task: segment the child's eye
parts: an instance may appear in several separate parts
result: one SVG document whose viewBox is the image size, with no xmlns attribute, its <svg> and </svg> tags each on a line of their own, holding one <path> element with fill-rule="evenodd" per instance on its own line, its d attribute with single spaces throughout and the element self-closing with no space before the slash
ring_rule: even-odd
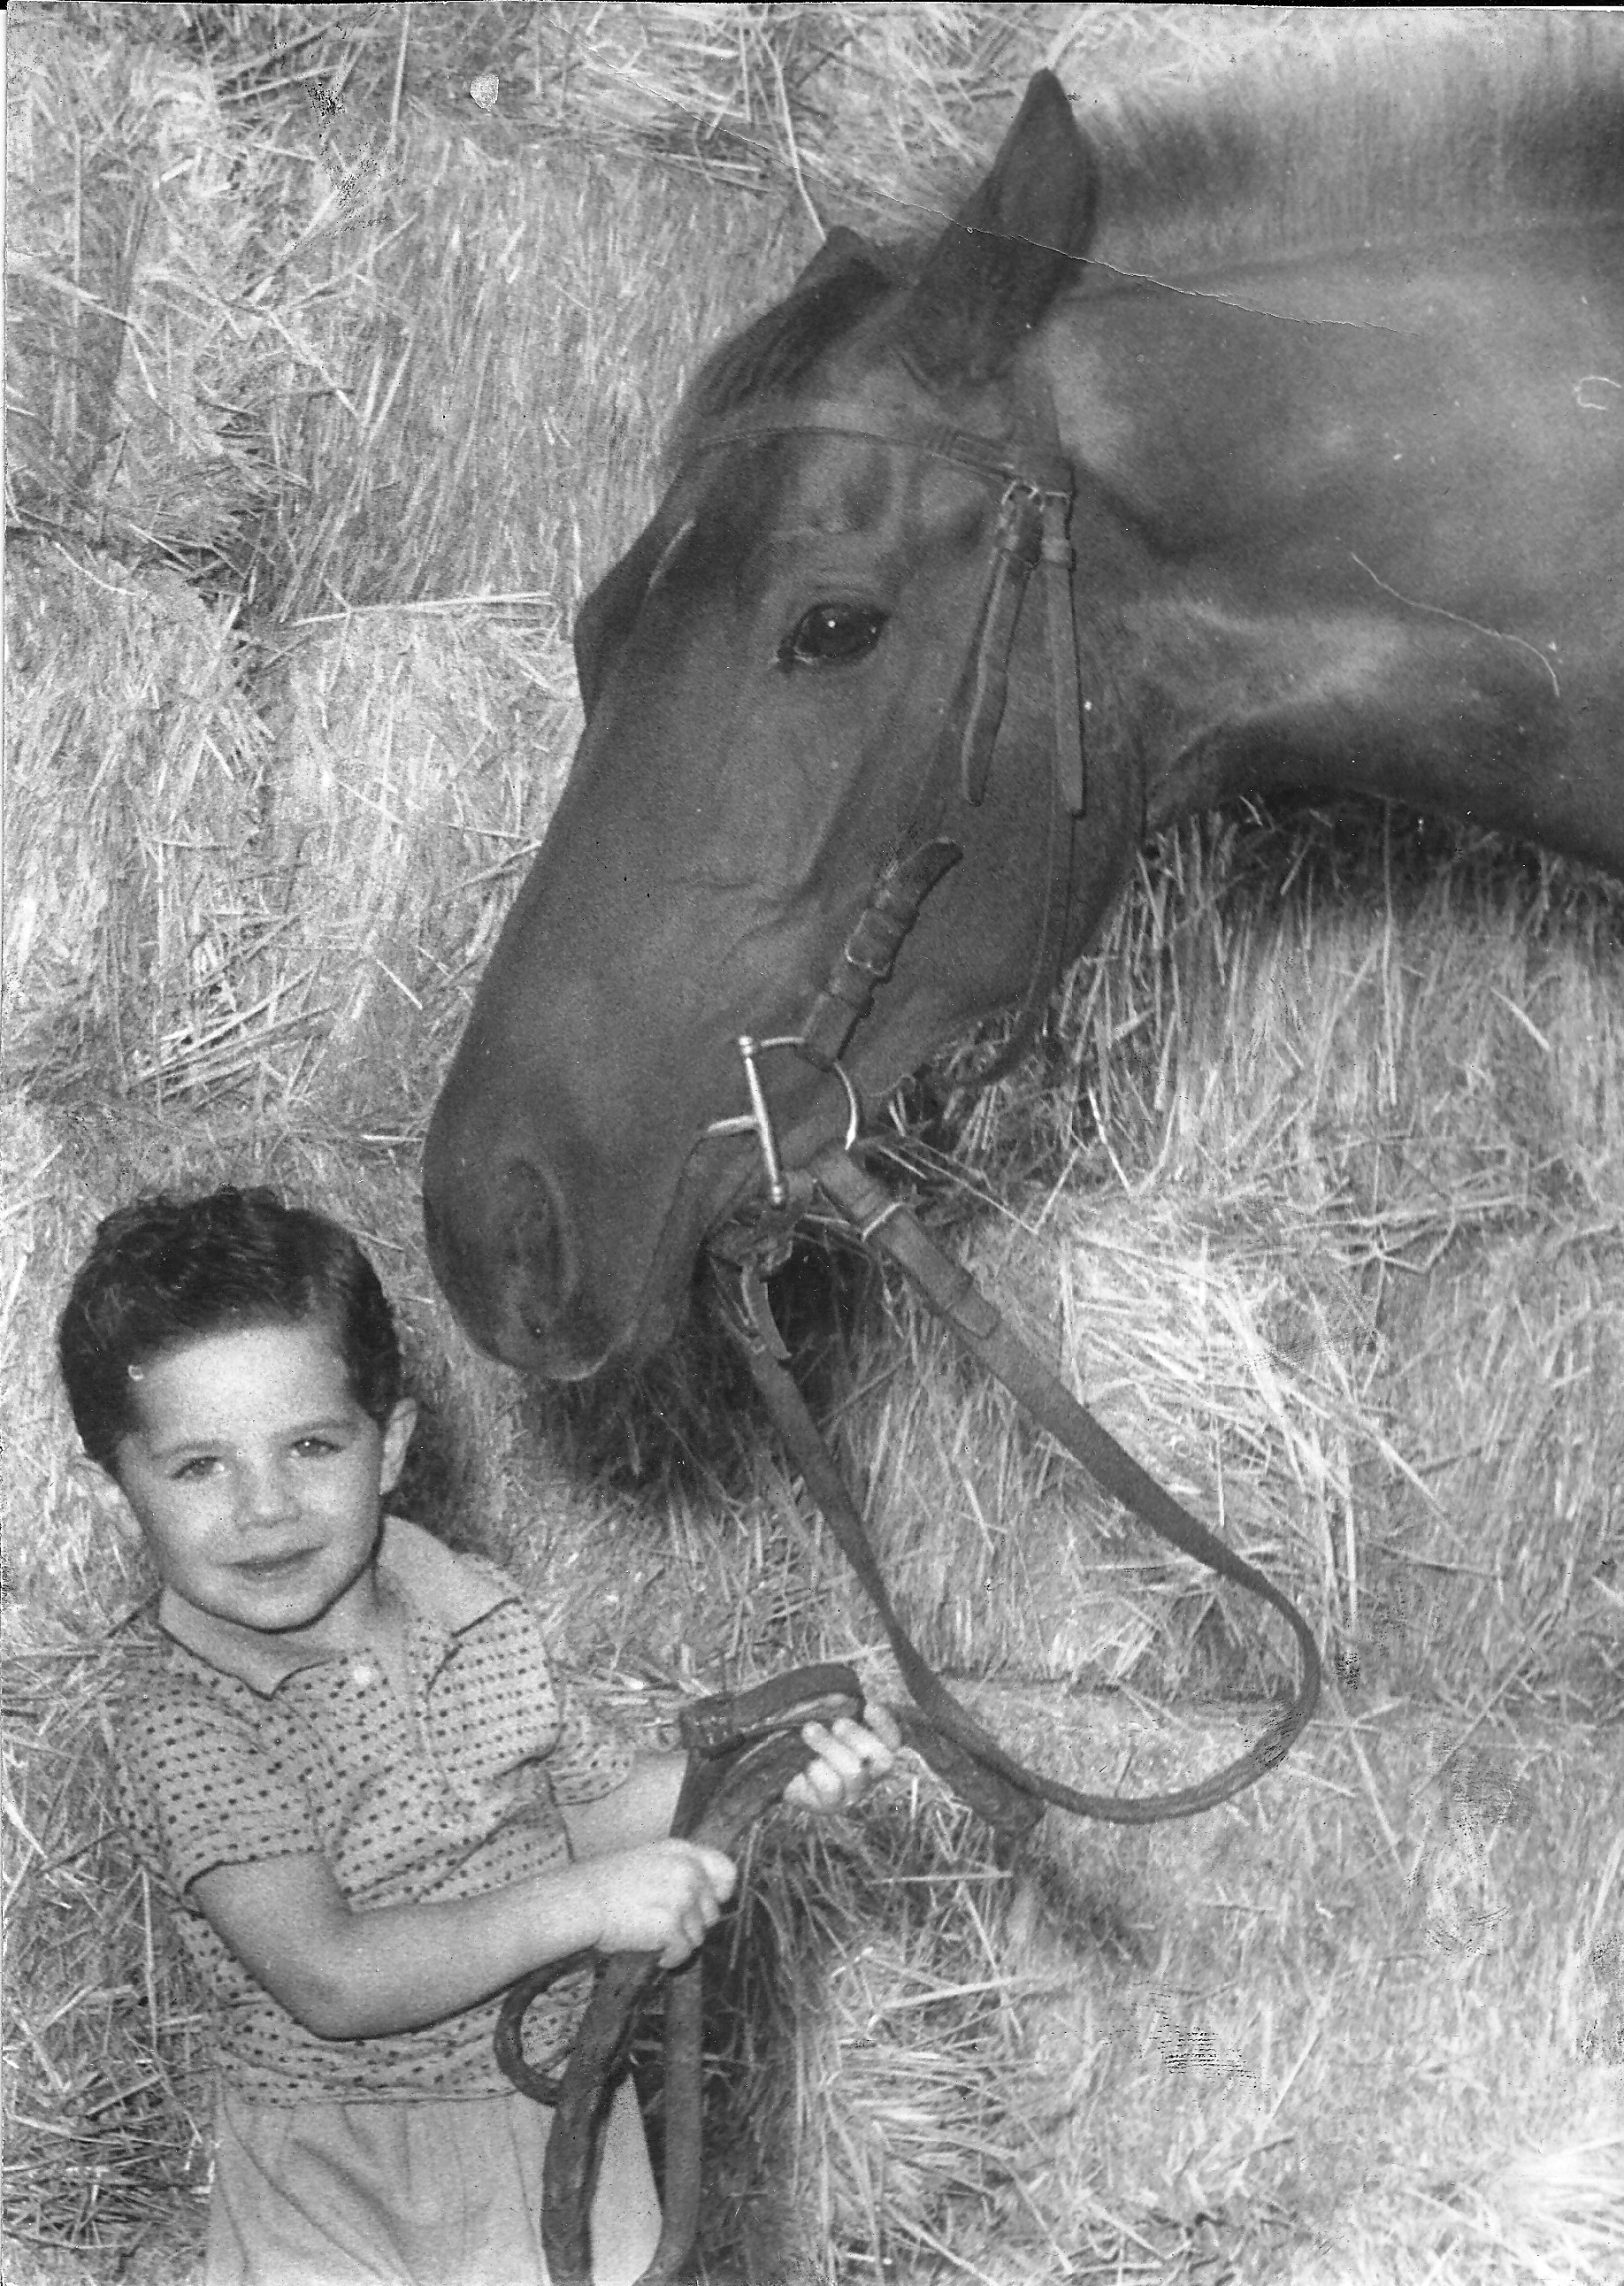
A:
<svg viewBox="0 0 1624 2286">
<path fill-rule="evenodd" d="M 323 1458 L 335 1454 L 342 1448 L 331 1439 L 319 1437 L 310 1437 L 297 1440 L 292 1448 L 296 1456 L 303 1458 Z"/>
<path fill-rule="evenodd" d="M 219 1465 L 217 1457 L 213 1455 L 196 1455 L 185 1461 L 172 1472 L 175 1481 L 193 1481 L 201 1480 L 215 1470 Z"/>
</svg>

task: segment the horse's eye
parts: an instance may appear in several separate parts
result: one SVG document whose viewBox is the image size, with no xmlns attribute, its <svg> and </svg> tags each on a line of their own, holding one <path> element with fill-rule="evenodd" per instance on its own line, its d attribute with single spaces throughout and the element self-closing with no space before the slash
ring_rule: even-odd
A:
<svg viewBox="0 0 1624 2286">
<path fill-rule="evenodd" d="M 779 663 L 785 667 L 801 664 L 816 666 L 846 663 L 861 658 L 876 646 L 885 624 L 886 614 L 871 607 L 840 603 L 827 603 L 816 604 L 804 614 L 780 649 Z"/>
</svg>

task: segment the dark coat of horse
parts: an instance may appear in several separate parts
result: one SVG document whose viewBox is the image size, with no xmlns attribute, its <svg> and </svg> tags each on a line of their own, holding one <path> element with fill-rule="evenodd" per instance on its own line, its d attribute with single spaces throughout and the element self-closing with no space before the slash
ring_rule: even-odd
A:
<svg viewBox="0 0 1624 2286">
<path fill-rule="evenodd" d="M 587 603 L 575 636 L 587 729 L 542 850 L 493 954 L 430 1129 L 424 1196 L 435 1271 L 475 1338 L 516 1367 L 564 1379 L 653 1349 L 671 1330 L 703 1239 L 760 1178 L 755 1144 L 705 1133 L 745 1104 L 735 1036 L 798 1032 L 887 859 L 922 816 L 966 851 L 925 906 L 846 1061 L 869 1108 L 946 1040 L 1023 992 L 1039 933 L 1051 796 L 1049 672 L 1041 612 L 1017 621 L 1006 707 L 983 804 L 966 809 L 936 739 L 971 641 L 1000 499 L 986 475 L 895 440 L 912 423 L 1018 441 L 1041 407 L 1074 475 L 1072 592 L 1087 729 L 1087 811 L 1075 824 L 1067 952 L 1095 931 L 1147 829 L 1247 791 L 1360 789 L 1462 816 L 1624 872 L 1624 19 L 1529 12 L 1429 34 L 1408 11 L 1319 68 L 1143 109 L 1099 105 L 1082 132 L 1056 80 L 1035 80 L 986 181 L 911 264 L 838 232 L 783 303 L 711 359 L 676 425 L 670 488 L 647 530 Z M 847 1105 L 835 1077 L 785 1055 L 762 1067 L 786 1163 L 795 1167 L 842 1131 Z M 793 429 L 797 407 L 838 399 L 876 408 L 878 436 Z M 692 453 L 695 425 L 758 411 L 784 427 Z"/>
</svg>

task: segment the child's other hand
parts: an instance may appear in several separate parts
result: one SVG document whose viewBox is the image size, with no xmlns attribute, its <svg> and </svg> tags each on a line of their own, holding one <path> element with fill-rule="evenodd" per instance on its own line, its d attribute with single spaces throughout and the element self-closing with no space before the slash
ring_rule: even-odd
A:
<svg viewBox="0 0 1624 2286">
<path fill-rule="evenodd" d="M 867 1709 L 865 1723 L 842 1717 L 830 1729 L 814 1722 L 803 1726 L 801 1738 L 816 1750 L 816 1759 L 785 1787 L 784 1801 L 812 1812 L 829 1813 L 853 1806 L 892 1766 L 902 1738 L 889 1710 L 877 1706 Z"/>
<path fill-rule="evenodd" d="M 607 1955 L 623 1951 L 658 1951 L 663 1968 L 676 1968 L 698 1948 L 736 1887 L 737 1871 L 730 1858 L 706 1845 L 679 1840 L 666 1840 L 611 1853 L 584 1863 L 579 1870 L 594 1880 L 599 1908 L 597 1949 Z"/>
</svg>

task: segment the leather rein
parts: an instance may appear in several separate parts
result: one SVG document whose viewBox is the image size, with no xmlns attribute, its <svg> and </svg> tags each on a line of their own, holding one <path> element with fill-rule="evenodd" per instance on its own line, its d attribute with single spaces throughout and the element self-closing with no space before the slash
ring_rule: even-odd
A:
<svg viewBox="0 0 1624 2286">
<path fill-rule="evenodd" d="M 981 804 L 992 765 L 1021 603 L 1035 573 L 1044 590 L 1052 698 L 1052 775 L 1046 890 L 1028 983 L 1009 1041 L 958 1086 L 983 1088 L 1014 1065 L 1037 1033 L 1063 964 L 1074 834 L 1086 796 L 1068 525 L 1074 480 L 1057 445 L 1009 444 L 861 403 L 829 398 L 719 418 L 690 437 L 687 455 L 808 431 L 848 436 L 947 461 L 1004 486 L 972 644 L 934 747 L 903 848 L 884 866 L 800 1033 L 738 1041 L 750 1109 L 707 1126 L 704 1137 L 755 1136 L 765 1194 L 758 1214 L 713 1236 L 709 1248 L 723 1317 L 815 1501 L 877 1610 L 914 1706 L 895 1710 L 904 1738 L 968 1805 L 1006 1836 L 1028 1832 L 1048 1802 L 1077 1815 L 1135 1825 L 1191 1815 L 1227 1800 L 1278 1763 L 1313 1715 L 1320 1691 L 1320 1653 L 1311 1628 L 1282 1591 L 1171 1499 L 1011 1331 L 993 1305 L 853 1156 L 862 1122 L 862 1101 L 840 1060 L 933 887 L 964 856 L 963 844 L 934 830 L 938 783 L 951 767 L 964 807 Z M 1264 1736 L 1218 1773 L 1170 1793 L 1129 1798 L 1084 1792 L 1020 1763 L 945 1690 L 898 1620 L 862 1517 L 791 1375 L 765 1281 L 788 1257 L 793 1229 L 820 1202 L 863 1247 L 895 1263 L 930 1308 L 1055 1441 L 1153 1533 L 1273 1606 L 1292 1627 L 1300 1650 L 1297 1691 Z M 513 2084 L 556 2110 L 545 2161 L 541 2233 L 550 2275 L 562 2286 L 588 2286 L 589 2214 L 610 2104 L 643 2000 L 661 1977 L 658 1954 L 619 1955 L 604 1966 L 561 2077 L 541 2076 L 523 2057 L 522 2021 L 533 1998 L 583 1958 L 549 1964 L 515 1984 L 502 2007 L 496 2053 Z M 730 1851 L 812 1753 L 799 1736 L 802 1722 L 862 1711 L 862 1687 L 849 1668 L 800 1669 L 743 1694 L 698 1702 L 681 1717 L 690 1761 L 672 1831 Z M 700 2210 L 701 1954 L 666 1981 L 666 2166 L 664 2228 L 643 2286 L 676 2280 L 691 2252 Z M 759 1062 L 769 1051 L 791 1052 L 840 1083 L 849 1113 L 844 1141 L 786 1172 Z"/>
</svg>

